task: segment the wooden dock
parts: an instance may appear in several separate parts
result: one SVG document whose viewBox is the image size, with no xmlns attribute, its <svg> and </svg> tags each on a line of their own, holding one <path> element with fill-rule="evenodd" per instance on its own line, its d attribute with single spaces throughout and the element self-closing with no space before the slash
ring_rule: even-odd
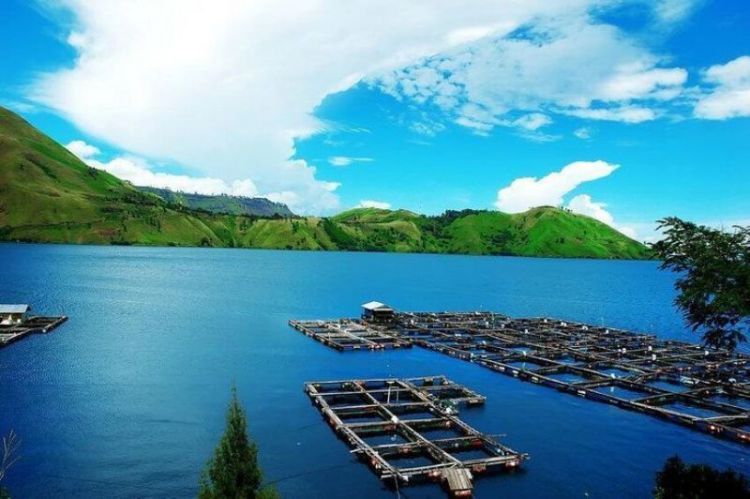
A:
<svg viewBox="0 0 750 499">
<path fill-rule="evenodd" d="M 45 334 L 52 331 L 66 321 L 69 317 L 65 316 L 59 316 L 55 317 L 49 316 L 30 316 L 20 324 L 9 326 L 0 326 L 0 348 L 1 348 L 32 334 Z"/>
<path fill-rule="evenodd" d="M 352 448 L 352 452 L 368 464 L 384 483 L 395 488 L 421 481 L 433 481 L 442 483 L 453 497 L 471 496 L 472 480 L 482 473 L 516 469 L 527 456 L 498 443 L 495 439 L 471 427 L 457 417 L 457 407 L 481 405 L 485 401 L 484 397 L 441 376 L 419 378 L 324 381 L 305 383 L 305 390 L 334 431 Z"/>
<path fill-rule="evenodd" d="M 379 350 L 397 348 L 408 348 L 412 346 L 411 341 L 401 339 L 366 326 L 357 321 L 344 319 L 336 321 L 289 321 L 290 326 L 308 336 L 330 347 L 341 351 L 352 350 Z"/>
<path fill-rule="evenodd" d="M 498 373 L 588 399 L 647 414 L 716 436 L 750 444 L 750 356 L 673 340 L 661 340 L 653 335 L 548 318 L 517 319 L 489 312 L 453 313 L 419 313 L 396 313 L 394 320 L 387 324 L 351 319 L 346 322 L 360 329 L 369 329 L 371 333 L 388 337 L 393 341 L 408 342 L 449 356 L 479 364 Z"/>
</svg>

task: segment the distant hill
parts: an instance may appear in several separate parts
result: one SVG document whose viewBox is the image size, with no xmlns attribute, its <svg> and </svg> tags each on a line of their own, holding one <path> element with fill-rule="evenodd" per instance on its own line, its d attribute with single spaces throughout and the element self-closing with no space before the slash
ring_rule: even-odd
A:
<svg viewBox="0 0 750 499">
<path fill-rule="evenodd" d="M 396 211 L 367 208 L 351 210 L 333 217 L 324 223 L 332 240 L 341 248 L 363 250 L 385 247 L 390 251 L 419 251 L 443 253 L 606 258 L 623 258 L 640 259 L 648 257 L 648 250 L 644 245 L 627 237 L 597 220 L 553 207 L 538 207 L 519 214 L 508 214 L 496 211 L 478 210 L 449 211 L 440 216 L 430 217 L 403 210 Z"/>
<path fill-rule="evenodd" d="M 648 258 L 646 247 L 596 220 L 552 207 L 535 208 L 524 213 L 511 215 L 493 211 L 450 211 L 440 216 L 426 216 L 403 210 L 355 209 L 330 217 L 268 217 L 243 213 L 234 197 L 216 205 L 210 200 L 188 200 L 182 195 L 147 193 L 103 171 L 89 167 L 62 146 L 40 132 L 16 114 L 0 107 L 0 240 L 66 243 L 163 245 L 325 250 L 417 252 L 606 258 Z"/>
<path fill-rule="evenodd" d="M 273 202 L 265 198 L 256 197 L 252 198 L 239 196 L 223 195 L 205 195 L 192 193 L 176 192 L 171 190 L 152 187 L 137 186 L 136 188 L 142 191 L 157 195 L 169 203 L 181 205 L 194 210 L 203 210 L 214 213 L 268 217 L 278 216 L 285 217 L 295 216 L 285 204 Z"/>
</svg>

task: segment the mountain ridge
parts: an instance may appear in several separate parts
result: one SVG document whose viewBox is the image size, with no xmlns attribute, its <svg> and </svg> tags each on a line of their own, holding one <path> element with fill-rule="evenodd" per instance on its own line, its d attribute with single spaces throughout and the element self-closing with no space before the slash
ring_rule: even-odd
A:
<svg viewBox="0 0 750 499">
<path fill-rule="evenodd" d="M 171 200 L 133 186 L 104 171 L 89 167 L 59 144 L 10 111 L 0 108 L 0 240 L 60 243 L 238 247 L 248 248 L 443 253 L 561 257 L 640 259 L 650 257 L 646 247 L 596 220 L 553 207 L 538 207 L 517 215 L 487 210 L 448 211 L 439 216 L 427 216 L 404 210 L 385 210 L 374 208 L 355 208 L 330 217 L 267 216 L 243 213 L 214 211 Z"/>
<path fill-rule="evenodd" d="M 144 186 L 135 186 L 138 190 L 159 196 L 167 202 L 182 205 L 193 210 L 204 210 L 212 213 L 269 217 L 277 216 L 284 217 L 296 216 L 285 204 L 272 201 L 266 198 L 229 195 L 224 194 L 216 195 L 210 195 L 171 190 L 172 189 Z"/>
</svg>

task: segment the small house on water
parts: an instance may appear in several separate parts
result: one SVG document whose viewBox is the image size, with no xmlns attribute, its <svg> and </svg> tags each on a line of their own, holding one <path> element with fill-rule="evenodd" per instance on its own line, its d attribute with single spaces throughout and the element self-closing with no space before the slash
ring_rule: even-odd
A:
<svg viewBox="0 0 750 499">
<path fill-rule="evenodd" d="M 386 323 L 390 322 L 394 319 L 395 315 L 394 309 L 387 305 L 376 301 L 372 301 L 362 305 L 363 312 L 362 313 L 362 319 L 372 322 Z"/>
<path fill-rule="evenodd" d="M 30 310 L 30 306 L 26 304 L 0 304 L 0 326 L 13 326 L 21 324 L 25 320 L 27 312 Z"/>
</svg>

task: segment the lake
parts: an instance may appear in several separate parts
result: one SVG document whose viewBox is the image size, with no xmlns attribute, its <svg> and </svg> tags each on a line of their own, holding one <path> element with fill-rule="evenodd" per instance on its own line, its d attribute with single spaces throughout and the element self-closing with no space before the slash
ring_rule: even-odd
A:
<svg viewBox="0 0 750 499">
<path fill-rule="evenodd" d="M 13 428 L 22 440 L 22 457 L 4 482 L 16 497 L 194 497 L 200 474 L 220 436 L 232 381 L 248 411 L 250 431 L 259 444 L 264 475 L 287 497 L 393 497 L 368 468 L 354 459 L 303 393 L 303 381 L 364 377 L 445 375 L 487 396 L 484 408 L 461 411 L 463 420 L 487 433 L 504 435 L 502 442 L 531 456 L 521 472 L 476 480 L 476 497 L 649 497 L 656 471 L 670 455 L 750 473 L 747 448 L 655 419 L 515 380 L 474 365 L 415 347 L 404 351 L 338 353 L 288 328 L 286 320 L 358 316 L 360 303 L 378 299 L 402 310 L 491 310 L 515 316 L 549 316 L 650 332 L 671 338 L 693 340 L 672 304 L 674 275 L 658 270 L 656 262 L 320 252 L 2 244 L 0 248 L 0 303 L 30 303 L 38 314 L 67 314 L 71 319 L 52 334 L 33 336 L 0 350 L 0 433 Z M 432 485 L 402 489 L 404 498 L 445 497 L 440 487 Z"/>
</svg>

